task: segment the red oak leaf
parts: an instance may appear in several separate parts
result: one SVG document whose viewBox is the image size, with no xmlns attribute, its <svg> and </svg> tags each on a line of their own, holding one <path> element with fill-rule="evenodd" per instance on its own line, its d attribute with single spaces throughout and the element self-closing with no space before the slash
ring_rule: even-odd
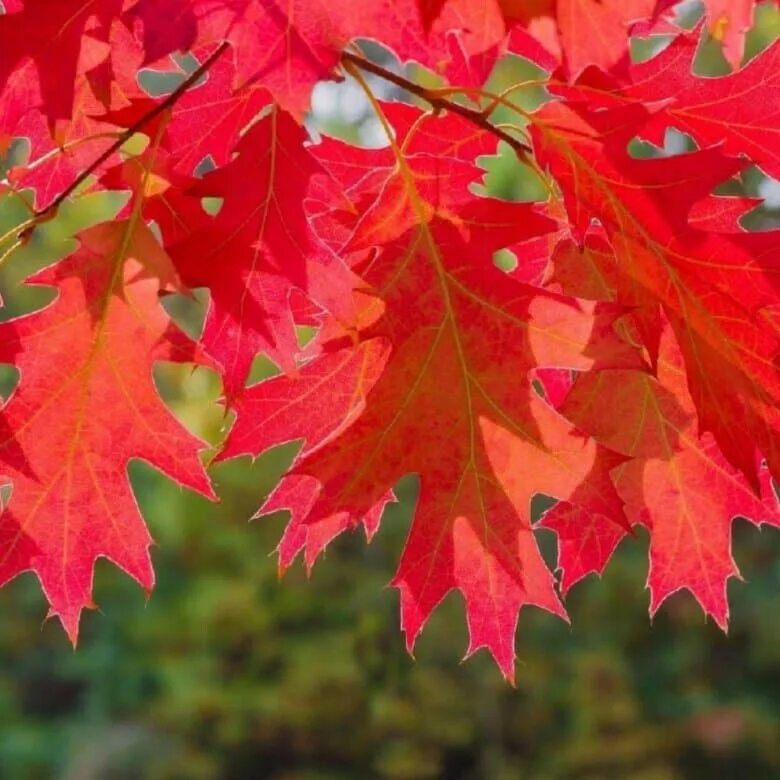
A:
<svg viewBox="0 0 780 780">
<path fill-rule="evenodd" d="M 560 583 L 561 590 L 564 595 L 578 582 L 588 575 L 593 573 L 601 575 L 621 540 L 626 536 L 627 531 L 623 524 L 601 514 L 594 514 L 565 502 L 560 502 L 544 514 L 537 527 L 552 530 L 558 536 L 558 556 L 557 567 L 562 571 Z"/>
<path fill-rule="evenodd" d="M 273 0 L 140 0 L 127 13 L 129 24 L 140 24 L 140 34 L 150 62 L 170 53 L 228 40 L 234 49 L 236 70 L 234 86 L 240 87 L 255 80 L 268 90 L 282 107 L 300 119 L 308 109 L 311 90 L 316 82 L 327 77 L 338 61 L 340 51 L 347 41 L 338 32 L 336 25 L 317 0 L 293 0 L 289 2 Z"/>
<path fill-rule="evenodd" d="M 139 0 L 126 9 L 125 20 L 130 28 L 139 28 L 138 37 L 142 41 L 146 63 L 154 62 L 173 52 L 188 51 L 194 47 L 199 37 L 199 18 L 208 20 L 209 4 L 205 3 L 198 4 L 188 0 Z M 225 3 L 216 2 L 210 4 L 211 13 Z M 213 30 L 212 34 L 218 37 L 218 30 Z"/>
<path fill-rule="evenodd" d="M 629 38 L 635 28 L 646 33 L 656 31 L 658 19 L 675 2 L 668 0 L 632 0 L 622 3 L 617 0 L 536 0 L 529 2 L 522 0 L 499 0 L 508 24 L 518 24 L 511 34 L 509 50 L 534 62 L 544 69 L 552 72 L 561 61 L 568 76 L 576 77 L 588 66 L 594 65 L 606 71 L 623 72 L 629 64 Z"/>
<path fill-rule="evenodd" d="M 305 292 L 309 298 L 347 322 L 352 317 L 351 288 L 353 278 L 344 264 L 317 238 L 307 220 L 303 206 L 310 179 L 322 171 L 303 145 L 307 134 L 285 113 L 276 108 L 252 126 L 237 144 L 235 160 L 207 175 L 175 204 L 168 204 L 163 193 L 158 210 L 172 209 L 173 217 L 165 222 L 176 227 L 177 236 L 162 236 L 184 282 L 191 287 L 207 287 L 212 295 L 202 338 L 204 349 L 222 366 L 226 392 L 230 398 L 244 385 L 254 356 L 263 351 L 285 370 L 294 371 L 297 337 L 289 298 L 294 285 Z M 215 219 L 207 218 L 198 204 L 202 196 L 222 197 L 225 201 Z M 188 226 L 184 211 L 196 222 Z"/>
<path fill-rule="evenodd" d="M 177 101 L 172 108 L 165 124 L 166 145 L 175 156 L 175 169 L 190 175 L 207 156 L 215 166 L 221 166 L 230 161 L 236 143 L 241 133 L 270 102 L 269 93 L 261 87 L 251 84 L 236 89 L 232 88 L 235 69 L 229 58 L 221 57 L 211 67 L 202 80 Z M 211 51 L 197 52 L 202 61 Z M 184 74 L 178 67 L 177 72 Z"/>
<path fill-rule="evenodd" d="M 194 346 L 175 330 L 158 302 L 158 291 L 175 281 L 174 269 L 149 231 L 138 220 L 100 225 L 80 235 L 80 248 L 66 260 L 30 278 L 32 284 L 56 285 L 59 297 L 43 310 L 0 325 L 1 360 L 14 363 L 20 374 L 20 384 L 2 410 L 3 441 L 0 445 L 0 473 L 14 487 L 0 522 L 2 545 L 0 581 L 6 582 L 26 570 L 35 572 L 56 615 L 75 644 L 81 610 L 92 605 L 93 568 L 96 558 L 105 556 L 150 590 L 155 583 L 148 550 L 152 540 L 139 514 L 127 472 L 128 461 L 139 457 L 185 486 L 211 497 L 210 483 L 197 456 L 204 445 L 181 427 L 160 399 L 151 376 L 156 360 L 192 360 Z"/>
<path fill-rule="evenodd" d="M 30 113 L 16 129 L 15 135 L 28 139 L 30 151 L 29 161 L 14 170 L 14 184 L 17 190 L 31 189 L 33 193 L 32 202 L 38 209 L 44 209 L 89 165 L 111 145 L 119 132 L 114 124 L 94 119 L 93 114 L 102 111 L 102 106 L 95 97 L 86 81 L 82 81 L 74 99 L 73 115 L 70 121 L 58 120 L 55 125 L 53 135 L 42 114 Z M 113 154 L 107 163 L 114 163 L 119 158 Z"/>
<path fill-rule="evenodd" d="M 306 521 L 319 496 L 321 486 L 314 477 L 293 474 L 283 477 L 256 516 L 267 515 L 281 510 L 290 512 L 291 517 L 277 548 L 280 575 L 292 564 L 299 553 L 303 552 L 304 562 L 309 573 L 317 559 L 329 543 L 344 532 L 352 530 L 358 525 L 362 525 L 368 542 L 378 530 L 383 511 L 386 505 L 395 501 L 391 491 L 381 499 L 361 518 L 357 520 L 346 511 L 338 512 L 313 523 Z"/>
<path fill-rule="evenodd" d="M 115 141 L 120 129 L 125 129 L 144 115 L 138 111 L 131 113 L 127 108 L 139 103 L 141 96 L 145 97 L 144 108 L 154 105 L 141 90 L 136 81 L 136 71 L 142 60 L 136 45 L 122 24 L 115 22 L 110 29 L 110 48 L 89 36 L 84 37 L 70 111 L 67 118 L 48 119 L 42 109 L 33 102 L 28 102 L 28 111 L 16 123 L 9 126 L 9 133 L 27 140 L 29 147 L 29 160 L 15 169 L 13 180 L 17 189 L 30 189 L 34 190 L 33 203 L 39 210 L 47 207 L 83 170 L 89 166 Z M 27 79 L 33 63 L 29 62 L 20 72 Z M 156 125 L 150 123 L 145 130 L 151 134 Z M 118 158 L 114 155 L 104 162 L 113 164 Z"/>
<path fill-rule="evenodd" d="M 780 256 L 776 236 L 770 233 L 709 233 L 688 223 L 687 214 L 694 202 L 710 195 L 712 188 L 738 171 L 744 164 L 713 149 L 668 158 L 636 159 L 628 155 L 625 146 L 643 116 L 636 109 L 577 113 L 563 104 L 551 104 L 536 115 L 534 132 L 539 156 L 549 165 L 563 190 L 570 219 L 582 232 L 594 218 L 603 225 L 616 256 L 617 301 L 627 305 L 665 308 L 685 356 L 689 383 L 703 427 L 713 432 L 728 459 L 756 483 L 756 446 L 770 458 L 771 469 L 778 471 L 774 457 L 779 429 L 770 408 L 780 396 L 780 385 L 773 363 L 780 346 L 778 335 L 759 312 L 776 299 Z M 645 342 L 652 354 L 655 345 Z"/>
<path fill-rule="evenodd" d="M 668 596 L 685 587 L 697 598 L 704 610 L 725 630 L 728 618 L 726 587 L 728 578 L 739 574 L 731 553 L 731 524 L 736 515 L 780 526 L 780 513 L 774 493 L 765 478 L 764 500 L 756 496 L 746 479 L 727 463 L 710 434 L 697 435 L 694 404 L 687 390 L 682 355 L 668 327 L 661 340 L 657 378 L 637 371 L 609 371 L 581 376 L 561 408 L 564 415 L 609 447 L 634 458 L 612 472 L 630 521 L 645 524 L 650 534 L 650 568 L 648 580 L 653 614 Z M 607 518 L 581 518 L 580 524 L 566 526 L 555 519 L 548 526 L 563 534 L 561 566 L 574 568 L 574 572 L 602 569 L 616 530 L 610 537 Z M 572 554 L 576 548 L 584 560 Z M 631 413 L 639 405 L 641 414 Z"/>
<path fill-rule="evenodd" d="M 25 0 L 24 5 L 10 13 L 0 14 L 0 83 L 5 83 L 18 68 L 26 68 L 24 78 L 31 86 L 37 82 L 44 113 L 51 120 L 70 117 L 79 62 L 86 34 L 106 41 L 111 20 L 117 16 L 123 0 L 103 0 L 75 5 L 69 2 L 52 3 L 47 0 Z M 108 47 L 102 48 L 105 57 L 110 53 Z M 25 65 L 30 61 L 35 64 L 32 69 Z"/>
<path fill-rule="evenodd" d="M 353 146 L 327 136 L 311 152 L 339 186 L 334 188 L 333 181 L 324 181 L 322 189 L 312 194 L 317 204 L 310 204 L 309 213 L 313 215 L 318 234 L 327 236 L 336 251 L 347 252 L 371 242 L 381 230 L 385 238 L 400 236 L 414 221 L 391 146 L 374 149 Z M 476 157 L 496 154 L 496 139 L 491 133 L 450 112 L 435 114 L 404 103 L 379 103 L 386 121 L 392 128 L 396 145 L 402 147 L 420 188 L 425 189 L 430 200 L 442 207 L 445 201 L 454 207 L 472 199 L 471 185 L 480 181 L 485 171 L 476 165 Z M 371 211 L 384 210 L 383 220 L 374 221 Z M 380 199 L 392 206 L 388 210 L 380 203 Z M 445 176 L 441 170 L 446 167 L 451 175 Z M 354 236 L 357 228 L 361 235 Z"/>
<path fill-rule="evenodd" d="M 506 675 L 513 676 L 514 630 L 520 606 L 529 603 L 563 615 L 551 578 L 537 550 L 529 520 L 531 495 L 540 491 L 621 517 L 621 510 L 606 472 L 619 461 L 590 443 L 538 398 L 525 374 L 536 363 L 587 369 L 604 359 L 639 365 L 633 353 L 611 330 L 616 314 L 515 283 L 492 265 L 486 222 L 515 226 L 515 238 L 554 226 L 526 206 L 483 202 L 459 214 L 468 237 L 442 219 L 424 219 L 400 239 L 389 244 L 363 273 L 369 290 L 382 291 L 382 316 L 365 330 L 361 339 L 393 346 L 388 364 L 367 397 L 365 410 L 345 431 L 304 457 L 294 472 L 315 476 L 322 489 L 313 506 L 293 507 L 293 515 L 309 512 L 304 522 L 318 525 L 345 511 L 354 519 L 370 516 L 396 481 L 409 471 L 421 474 L 421 499 L 395 582 L 402 594 L 402 622 L 410 648 L 428 615 L 450 589 L 459 588 L 464 595 L 471 634 L 469 652 L 488 646 Z M 447 438 L 446 455 L 433 455 L 439 436 Z M 499 366 L 490 359 L 486 345 L 504 355 Z M 295 377 L 283 381 L 294 393 Z"/>
<path fill-rule="evenodd" d="M 380 376 L 388 357 L 387 345 L 373 339 L 356 349 L 326 354 L 305 365 L 293 377 L 278 376 L 249 388 L 237 396 L 234 407 L 238 417 L 219 456 L 220 460 L 247 454 L 255 456 L 276 445 L 296 439 L 305 441 L 301 456 L 314 451 L 347 427 L 364 409 L 366 395 Z M 339 534 L 354 527 L 353 517 L 347 512 L 336 513 L 316 523 L 304 523 L 321 492 L 317 479 L 299 474 L 292 474 L 284 478 L 258 512 L 258 516 L 284 509 L 293 514 L 278 548 L 280 570 L 287 569 L 300 551 L 304 551 L 306 566 L 310 569 L 326 545 Z M 376 532 L 384 505 L 390 496 L 383 499 L 361 519 L 369 539 Z"/>
<path fill-rule="evenodd" d="M 623 93 L 645 104 L 663 101 L 663 109 L 650 113 L 641 135 L 662 146 L 665 129 L 671 126 L 691 135 L 700 145 L 707 146 L 723 142 L 725 151 L 734 154 L 746 154 L 769 174 L 780 178 L 780 40 L 774 43 L 740 70 L 730 75 L 719 78 L 696 76 L 692 69 L 697 47 L 696 36 L 679 36 L 660 55 L 632 68 L 630 80 Z"/>
<path fill-rule="evenodd" d="M 628 40 L 630 29 L 633 23 L 645 20 L 651 16 L 658 0 L 629 0 L 628 2 L 617 0 L 556 0 L 556 17 L 561 39 L 561 45 L 569 73 L 575 76 L 588 66 L 593 64 L 607 71 L 617 65 L 628 65 Z"/>
</svg>

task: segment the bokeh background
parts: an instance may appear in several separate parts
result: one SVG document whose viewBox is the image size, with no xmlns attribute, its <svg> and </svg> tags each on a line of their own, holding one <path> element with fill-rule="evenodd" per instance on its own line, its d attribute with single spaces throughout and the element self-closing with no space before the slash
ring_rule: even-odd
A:
<svg viewBox="0 0 780 780">
<path fill-rule="evenodd" d="M 622 545 L 603 579 L 588 578 L 567 599 L 572 625 L 528 608 L 520 617 L 517 687 L 509 688 L 484 652 L 460 664 L 467 641 L 460 597 L 451 595 L 430 621 L 411 660 L 399 632 L 397 594 L 388 587 L 409 525 L 417 489 L 415 477 L 405 478 L 376 538 L 368 547 L 358 533 L 335 542 L 310 577 L 297 565 L 279 582 L 273 551 L 286 519 L 281 515 L 247 523 L 293 455 L 295 446 L 211 467 L 221 501 L 215 505 L 180 489 L 142 463 L 130 466 L 137 498 L 158 545 L 152 550 L 159 583 L 149 601 L 134 583 L 106 562 L 99 562 L 95 581 L 99 612 L 85 614 L 78 650 L 73 650 L 56 622 L 44 620 L 45 602 L 32 575 L 24 575 L 0 591 L 0 780 L 219 779 L 269 778 L 273 780 L 599 778 L 655 780 L 780 777 L 780 534 L 736 521 L 734 552 L 747 583 L 731 581 L 732 618 L 728 637 L 705 620 L 690 595 L 673 596 L 651 624 L 647 615 L 647 538 L 642 532 Z M 92 195 L 67 207 L 0 269 L 4 319 L 44 304 L 51 293 L 24 289 L 23 277 L 69 250 L 74 232 L 111 214 L 112 200 Z M 208 371 L 162 365 L 156 369 L 157 384 L 179 419 L 216 446 L 230 423 L 219 404 L 219 380 Z M 367 144 L 379 143 L 373 118 L 351 84 L 322 84 L 315 94 L 312 127 Z M 505 153 L 485 161 L 487 189 L 507 198 L 534 198 L 533 180 Z M 756 229 L 780 224 L 780 187 L 757 171 L 749 171 L 739 188 L 767 199 L 749 222 Z M 780 12 L 762 5 L 747 51 L 753 54 L 780 34 Z M 206 299 L 167 301 L 182 326 L 196 334 Z M 504 63 L 493 77 L 495 87 L 534 75 L 517 60 Z M 19 202 L 0 200 L 0 234 L 25 216 Z M 715 44 L 703 46 L 698 68 L 709 74 L 726 69 Z M 554 567 L 555 538 L 541 533 L 545 556 Z M 670 134 L 666 152 L 683 149 L 687 139 Z M 259 358 L 253 379 L 269 375 L 275 369 Z M 150 91 L 171 89 L 152 74 L 146 74 Z M 16 379 L 8 369 L 0 377 L 6 396 Z M 16 145 L 7 165 L 24 157 L 24 144 Z M 530 90 L 524 96 L 530 106 L 542 96 Z M 638 147 L 637 154 L 665 153 Z"/>
</svg>

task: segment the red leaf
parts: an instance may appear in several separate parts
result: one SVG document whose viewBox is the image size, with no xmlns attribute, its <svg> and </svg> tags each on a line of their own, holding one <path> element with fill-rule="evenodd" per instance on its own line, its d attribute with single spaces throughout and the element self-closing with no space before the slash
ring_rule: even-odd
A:
<svg viewBox="0 0 780 780">
<path fill-rule="evenodd" d="M 364 409 L 366 396 L 381 374 L 388 357 L 387 345 L 373 339 L 357 349 L 326 354 L 304 366 L 293 378 L 281 376 L 259 383 L 239 395 L 234 406 L 238 417 L 219 456 L 220 461 L 245 454 L 256 455 L 273 446 L 299 438 L 305 441 L 302 455 L 314 451 L 347 427 Z M 284 478 L 258 512 L 257 516 L 288 509 L 293 516 L 278 547 L 280 571 L 286 569 L 300 552 L 304 551 L 306 567 L 310 570 L 316 559 L 330 541 L 356 524 L 349 512 L 338 512 L 316 523 L 305 522 L 319 495 L 320 485 L 315 478 L 293 473 Z M 376 532 L 384 505 L 392 497 L 388 494 L 362 518 L 368 539 Z"/>
<path fill-rule="evenodd" d="M 290 305 L 290 293 L 294 285 L 306 292 L 310 298 L 346 321 L 353 317 L 349 295 L 352 277 L 336 256 L 316 237 L 308 223 L 302 206 L 311 177 L 321 170 L 303 146 L 306 135 L 286 114 L 276 109 L 252 126 L 236 147 L 237 158 L 206 177 L 190 191 L 189 205 L 174 204 L 174 213 L 182 214 L 182 207 L 199 214 L 191 230 L 165 243 L 182 277 L 189 287 L 207 287 L 212 295 L 203 335 L 203 347 L 222 366 L 226 392 L 231 396 L 244 386 L 253 358 L 262 351 L 287 371 L 294 370 L 298 342 Z M 224 202 L 216 218 L 207 220 L 197 204 L 201 196 L 224 197 Z"/>
<path fill-rule="evenodd" d="M 236 143 L 241 133 L 270 102 L 269 92 L 261 86 L 250 84 L 234 90 L 232 86 L 235 69 L 228 57 L 221 57 L 214 63 L 201 82 L 196 84 L 175 103 L 165 119 L 165 133 L 166 145 L 175 158 L 175 169 L 185 174 L 192 174 L 207 156 L 214 165 L 221 166 L 230 161 Z M 148 98 L 140 109 L 131 113 L 131 122 L 150 108 Z M 103 118 L 116 121 L 120 117 L 115 113 Z M 185 75 L 181 68 L 164 72 Z M 211 51 L 198 52 L 204 61 Z M 151 135 L 155 131 L 147 126 L 146 132 Z"/>
<path fill-rule="evenodd" d="M 693 402 L 686 388 L 682 355 L 668 327 L 661 341 L 657 379 L 639 372 L 611 371 L 582 376 L 562 407 L 563 413 L 605 445 L 634 458 L 613 472 L 618 491 L 625 502 L 629 520 L 646 525 L 650 533 L 650 568 L 651 614 L 668 596 L 683 588 L 693 593 L 706 613 L 725 629 L 728 618 L 726 580 L 739 574 L 731 553 L 731 521 L 737 516 L 746 516 L 758 523 L 780 524 L 780 513 L 773 491 L 765 485 L 765 499 L 757 498 L 746 479 L 726 462 L 710 434 L 697 435 Z M 574 529 L 564 529 L 565 538 L 574 536 L 578 545 L 587 545 L 593 524 L 604 529 L 605 519 L 591 518 Z M 604 565 L 596 556 L 586 563 L 595 570 Z M 639 404 L 642 414 L 631 413 Z"/>
<path fill-rule="evenodd" d="M 663 108 L 650 114 L 641 134 L 662 145 L 665 128 L 671 126 L 691 135 L 702 147 L 723 142 L 725 151 L 732 154 L 746 154 L 769 174 L 780 178 L 780 40 L 774 43 L 740 70 L 728 76 L 717 78 L 696 76 L 692 71 L 698 41 L 693 36 L 680 36 L 661 54 L 631 69 L 631 82 L 624 90 L 627 96 L 647 104 L 663 101 Z"/>
<path fill-rule="evenodd" d="M 81 246 L 69 259 L 32 277 L 31 283 L 58 286 L 58 298 L 43 310 L 0 325 L 1 360 L 14 363 L 20 372 L 20 385 L 3 409 L 4 442 L 0 445 L 0 473 L 14 484 L 10 500 L 0 522 L 3 554 L 0 560 L 0 581 L 5 582 L 25 571 L 34 570 L 52 607 L 75 644 L 81 609 L 93 606 L 91 595 L 94 561 L 105 556 L 151 591 L 154 581 L 149 554 L 150 536 L 140 516 L 126 470 L 131 459 L 143 459 L 183 485 L 212 497 L 211 487 L 197 455 L 204 445 L 181 427 L 162 402 L 152 380 L 152 367 L 156 360 L 189 361 L 193 356 L 193 345 L 174 330 L 158 303 L 158 290 L 176 280 L 172 266 L 144 225 L 131 221 L 102 224 L 80 235 Z"/>
<path fill-rule="evenodd" d="M 639 159 L 629 157 L 624 146 L 642 120 L 642 113 L 636 109 L 578 113 L 559 103 L 539 111 L 534 130 L 540 156 L 549 164 L 562 188 L 571 220 L 582 231 L 596 218 L 603 225 L 616 255 L 617 300 L 627 305 L 665 308 L 685 355 L 689 382 L 702 425 L 713 432 L 728 459 L 756 483 L 756 446 L 769 457 L 773 470 L 778 427 L 769 408 L 780 396 L 780 386 L 773 362 L 780 346 L 776 332 L 758 312 L 776 299 L 778 281 L 778 243 L 770 233 L 708 233 L 688 223 L 686 216 L 694 202 L 710 195 L 713 186 L 731 176 L 744 165 L 714 149 L 667 158 Z M 731 293 L 739 288 L 739 300 Z M 653 353 L 655 344 L 645 342 Z"/>
<path fill-rule="evenodd" d="M 418 5 L 422 21 L 425 28 L 429 29 L 441 12 L 447 0 L 418 0 Z"/>
<path fill-rule="evenodd" d="M 559 548 L 558 555 L 558 568 L 562 571 L 561 582 L 561 591 L 565 596 L 572 586 L 591 573 L 602 574 L 616 548 L 627 532 L 624 526 L 601 514 L 594 514 L 565 502 L 560 502 L 546 512 L 537 526 L 554 531 L 558 537 Z"/>
<path fill-rule="evenodd" d="M 330 523 L 332 517 L 346 511 L 354 518 L 366 517 L 401 476 L 412 471 L 422 475 L 421 499 L 395 582 L 402 593 L 402 621 L 410 649 L 429 613 L 451 588 L 464 593 L 471 636 L 469 652 L 487 646 L 507 676 L 513 676 L 513 634 L 519 608 L 527 602 L 563 615 L 551 578 L 536 548 L 529 516 L 532 494 L 541 491 L 606 513 L 622 514 L 606 472 L 618 461 L 583 437 L 540 400 L 524 375 L 535 363 L 587 368 L 605 359 L 638 365 L 629 347 L 621 351 L 610 327 L 617 314 L 544 293 L 513 281 L 492 266 L 486 221 L 515 225 L 515 232 L 537 232 L 553 225 L 524 206 L 485 202 L 461 214 L 461 223 L 470 226 L 465 236 L 439 218 L 424 221 L 385 248 L 364 272 L 369 289 L 383 290 L 383 316 L 365 329 L 362 339 L 392 344 L 391 359 L 366 399 L 365 411 L 343 432 L 303 458 L 294 471 L 315 476 L 323 486 L 314 506 L 293 507 L 294 518 L 308 511 L 307 523 Z M 501 369 L 483 348 L 486 339 L 504 355 Z M 300 379 L 281 380 L 292 394 Z M 308 393 L 304 381 L 295 398 Z M 307 416 L 292 424 L 307 427 Z M 338 393 L 351 395 L 351 383 Z M 411 200 L 420 192 L 409 190 Z"/>
<path fill-rule="evenodd" d="M 569 72 L 575 76 L 591 64 L 607 70 L 617 65 L 625 66 L 628 62 L 628 38 L 632 23 L 645 20 L 651 16 L 657 4 L 656 0 L 556 0 L 556 17 L 561 38 L 561 43 Z"/>
<path fill-rule="evenodd" d="M 44 112 L 50 121 L 71 116 L 77 72 L 86 32 L 102 40 L 107 40 L 110 20 L 116 17 L 122 5 L 121 0 L 100 0 L 76 6 L 66 2 L 51 3 L 47 0 L 25 0 L 23 8 L 10 10 L 15 12 L 0 14 L 0 50 L 3 54 L 0 60 L 0 83 L 4 83 L 30 59 L 34 65 L 22 77 L 26 83 L 25 92 L 28 97 L 36 82 Z M 103 48 L 104 57 L 108 55 L 108 47 Z"/>
</svg>

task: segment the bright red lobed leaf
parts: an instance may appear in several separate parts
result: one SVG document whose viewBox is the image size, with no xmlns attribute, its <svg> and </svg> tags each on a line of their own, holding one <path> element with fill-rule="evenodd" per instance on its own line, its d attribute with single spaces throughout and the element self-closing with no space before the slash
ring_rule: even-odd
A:
<svg viewBox="0 0 780 780">
<path fill-rule="evenodd" d="M 122 6 L 122 0 L 101 0 L 80 4 L 65 2 L 52 3 L 47 0 L 25 0 L 23 7 L 7 9 L 10 13 L 0 14 L 0 83 L 4 83 L 29 61 L 34 65 L 21 76 L 25 83 L 25 98 L 36 87 L 45 114 L 52 120 L 70 117 L 80 58 L 84 53 L 86 41 L 107 41 L 111 20 L 117 17 Z M 102 46 L 103 59 L 109 54 L 109 46 Z M 94 59 L 88 57 L 88 67 L 96 64 Z M 28 110 L 35 106 L 25 105 L 23 109 Z"/>
<path fill-rule="evenodd" d="M 198 456 L 205 445 L 182 428 L 165 406 L 153 382 L 152 369 L 157 360 L 191 361 L 195 346 L 173 327 L 158 301 L 158 292 L 175 282 L 174 268 L 146 227 L 136 220 L 100 225 L 80 234 L 80 248 L 64 262 L 36 274 L 29 283 L 57 286 L 57 299 L 43 310 L 0 325 L 1 360 L 14 364 L 20 373 L 19 385 L 2 409 L 3 440 L 0 446 L 0 474 L 13 488 L 0 522 L 0 581 L 6 582 L 26 570 L 35 572 L 51 605 L 50 614 L 57 616 L 75 644 L 81 610 L 93 606 L 92 582 L 95 559 L 105 556 L 150 591 L 154 581 L 149 552 L 151 538 L 136 506 L 127 471 L 130 460 L 142 459 L 189 488 L 212 497 L 210 484 Z"/>
<path fill-rule="evenodd" d="M 593 573 L 601 575 L 618 545 L 627 533 L 625 526 L 602 514 L 594 514 L 562 500 L 544 514 L 536 527 L 549 529 L 558 536 L 558 568 L 561 572 L 560 586 L 562 594 L 566 595 L 571 587 L 588 575 Z"/>
<path fill-rule="evenodd" d="M 727 458 L 757 484 L 758 448 L 770 461 L 770 468 L 779 473 L 775 452 L 779 433 L 773 405 L 780 399 L 780 381 L 773 363 L 780 346 L 777 333 L 759 312 L 776 300 L 780 254 L 775 234 L 767 233 L 713 233 L 700 230 L 687 222 L 687 214 L 694 202 L 710 195 L 713 187 L 737 173 L 745 164 L 714 149 L 670 157 L 639 159 L 629 156 L 625 145 L 641 122 L 641 113 L 632 108 L 598 112 L 573 110 L 561 104 L 550 104 L 535 116 L 534 130 L 538 154 L 550 167 L 562 189 L 572 223 L 582 232 L 596 218 L 604 227 L 615 253 L 618 303 L 648 308 L 662 306 L 671 322 L 685 356 L 688 379 L 702 426 L 714 433 Z M 646 339 L 646 345 L 652 352 L 656 347 Z"/>
<path fill-rule="evenodd" d="M 361 271 L 378 313 L 362 332 L 361 341 L 387 343 L 393 349 L 385 370 L 367 395 L 365 410 L 341 435 L 305 456 L 294 472 L 314 476 L 322 486 L 315 502 L 293 507 L 293 517 L 307 512 L 306 523 L 321 525 L 345 510 L 354 518 L 368 517 L 399 478 L 412 471 L 421 475 L 421 498 L 394 584 L 401 590 L 403 626 L 410 649 L 430 613 L 451 588 L 459 588 L 464 595 L 471 636 L 469 652 L 487 646 L 508 678 L 513 675 L 514 631 L 520 606 L 528 603 L 564 615 L 534 539 L 529 517 L 531 497 L 538 491 L 619 516 L 622 510 L 606 474 L 617 462 L 610 453 L 595 446 L 539 399 L 527 374 L 537 363 L 586 369 L 605 361 L 639 365 L 638 357 L 611 329 L 619 310 L 580 303 L 516 283 L 492 265 L 490 241 L 542 232 L 555 226 L 527 206 L 476 201 L 457 212 L 425 199 L 438 191 L 446 191 L 446 180 L 423 194 L 408 163 L 401 158 L 397 175 L 418 218 L 416 224 L 384 246 L 379 256 Z M 293 377 L 285 379 L 286 394 L 307 394 L 307 383 Z M 376 223 L 395 201 L 378 199 L 374 206 Z M 243 440 L 254 422 L 242 417 L 239 403 L 238 434 Z"/>
<path fill-rule="evenodd" d="M 302 206 L 311 178 L 322 171 L 302 144 L 307 134 L 279 109 L 273 109 L 244 135 L 236 146 L 236 159 L 208 175 L 173 202 L 163 192 L 152 216 L 160 215 L 164 243 L 184 281 L 189 287 L 207 287 L 212 295 L 202 338 L 204 349 L 222 366 L 226 392 L 230 397 L 243 387 L 255 356 L 262 351 L 285 370 L 294 370 L 298 341 L 289 298 L 295 286 L 315 302 L 348 322 L 353 315 L 350 297 L 352 277 L 346 266 L 312 231 Z M 199 204 L 203 196 L 225 198 L 217 217 L 208 217 Z"/>
<path fill-rule="evenodd" d="M 725 460 L 710 434 L 697 434 L 695 408 L 687 389 L 682 355 L 668 327 L 661 338 L 657 377 L 634 371 L 611 370 L 580 377 L 560 411 L 605 445 L 634 459 L 614 470 L 615 483 L 631 522 L 645 524 L 650 534 L 650 570 L 647 582 L 651 592 L 651 615 L 669 595 L 686 588 L 695 596 L 706 613 L 725 629 L 728 621 L 727 580 L 739 574 L 731 552 L 731 523 L 738 515 L 780 527 L 780 508 L 768 480 L 764 479 L 763 498 L 755 494 L 746 479 Z M 601 571 L 620 535 L 607 518 L 592 517 L 572 527 L 556 518 L 544 524 L 564 536 L 560 564 L 571 579 L 591 570 Z"/>
<path fill-rule="evenodd" d="M 165 124 L 165 141 L 176 162 L 176 169 L 190 175 L 207 158 L 214 166 L 222 166 L 229 162 L 241 133 L 270 102 L 269 92 L 263 87 L 255 84 L 249 84 L 234 90 L 231 86 L 235 68 L 227 57 L 222 57 L 209 69 L 202 82 L 194 85 L 172 108 Z M 201 62 L 212 52 L 205 50 L 197 53 Z"/>
<path fill-rule="evenodd" d="M 567 68 L 571 75 L 576 75 L 589 65 L 595 65 L 607 70 L 617 66 L 625 66 L 629 63 L 628 38 L 632 23 L 645 20 L 651 16 L 656 6 L 656 0 L 556 0 L 556 17 Z"/>
<path fill-rule="evenodd" d="M 389 351 L 387 345 L 374 338 L 356 349 L 327 353 L 303 366 L 293 380 L 284 376 L 276 377 L 253 386 L 237 397 L 234 407 L 238 417 L 218 458 L 222 460 L 246 454 L 256 455 L 280 443 L 297 439 L 305 441 L 299 457 L 313 451 L 335 437 L 363 412 L 367 394 L 379 378 L 386 364 Z M 354 518 L 347 512 L 338 512 L 316 523 L 306 522 L 320 492 L 317 480 L 306 475 L 293 473 L 285 477 L 264 504 L 259 514 L 268 514 L 282 509 L 289 510 L 292 516 L 278 548 L 280 570 L 285 570 L 302 550 L 309 570 L 325 547 L 333 538 L 354 526 Z M 370 509 L 361 520 L 369 538 L 376 532 L 386 498 Z"/>
<path fill-rule="evenodd" d="M 702 147 L 723 142 L 725 151 L 732 154 L 744 154 L 771 175 L 780 177 L 780 41 L 776 41 L 736 73 L 718 78 L 697 76 L 692 70 L 698 42 L 695 37 L 679 36 L 658 56 L 632 68 L 630 81 L 623 90 L 623 94 L 644 104 L 660 103 L 663 108 L 651 112 L 641 135 L 662 146 L 665 129 L 671 126 L 691 135 Z"/>
</svg>

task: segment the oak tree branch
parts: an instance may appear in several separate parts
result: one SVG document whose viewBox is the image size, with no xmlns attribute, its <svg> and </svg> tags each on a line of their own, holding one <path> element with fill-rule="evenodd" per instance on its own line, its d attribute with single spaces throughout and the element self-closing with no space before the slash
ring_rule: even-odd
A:
<svg viewBox="0 0 780 780">
<path fill-rule="evenodd" d="M 115 141 L 88 166 L 53 200 L 45 207 L 35 213 L 35 221 L 39 222 L 51 214 L 96 170 L 117 151 L 134 135 L 178 101 L 213 65 L 224 53 L 229 47 L 228 42 L 222 42 L 212 54 L 173 91 L 163 100 L 119 135 Z"/>
<path fill-rule="evenodd" d="M 349 52 L 344 52 L 341 59 L 358 67 L 362 70 L 373 74 L 401 88 L 425 101 L 436 110 L 446 110 L 458 115 L 495 136 L 509 145 L 523 161 L 532 151 L 529 146 L 501 128 L 491 123 L 485 113 L 458 103 L 440 95 L 359 55 Z"/>
</svg>

